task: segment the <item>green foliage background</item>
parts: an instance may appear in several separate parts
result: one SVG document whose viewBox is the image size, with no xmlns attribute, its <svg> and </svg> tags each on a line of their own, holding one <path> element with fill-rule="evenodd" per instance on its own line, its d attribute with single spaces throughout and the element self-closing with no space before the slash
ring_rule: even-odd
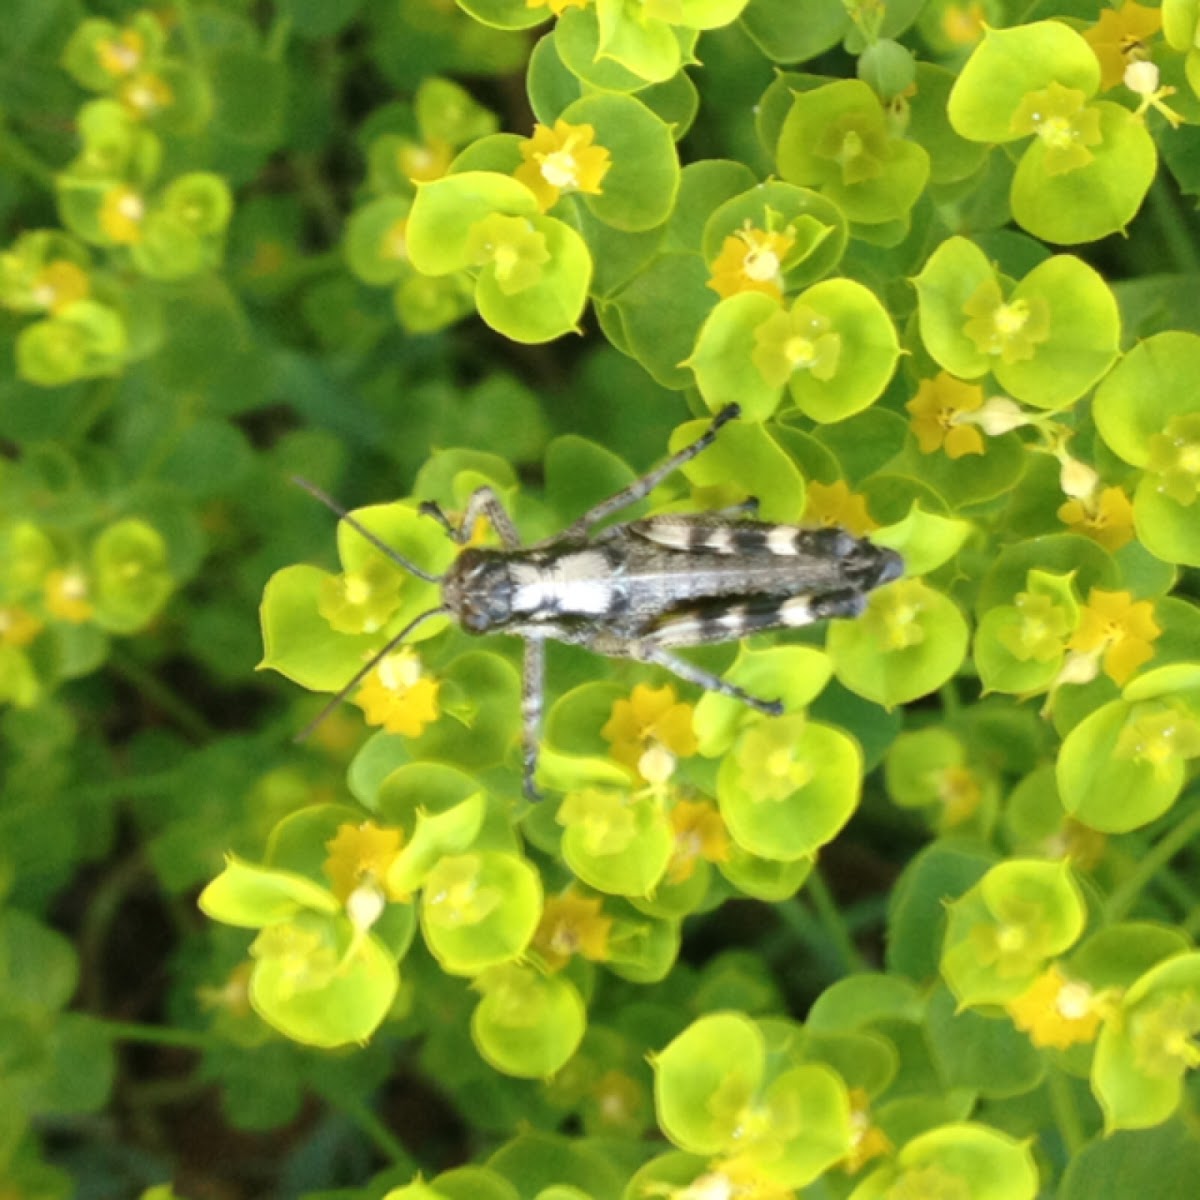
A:
<svg viewBox="0 0 1200 1200">
<path fill-rule="evenodd" d="M 759 0 L 575 0 L 559 12 L 522 0 L 6 0 L 0 37 L 0 1198 L 261 1196 L 638 1200 L 642 1197 L 1191 1197 L 1200 1168 L 1197 1134 L 1200 683 L 1200 403 L 1200 223 L 1200 12 L 1194 0 L 1139 5 Z M 458 512 L 481 483 L 497 489 L 529 541 L 548 536 L 703 430 L 707 416 L 736 400 L 744 417 L 638 511 L 714 509 L 756 496 L 765 520 L 860 524 L 908 564 L 859 619 L 695 653 L 697 663 L 787 707 L 774 721 L 679 683 L 661 727 L 645 716 L 629 761 L 606 730 L 659 672 L 558 647 L 551 652 L 540 806 L 521 798 L 519 646 L 431 624 L 413 639 L 438 712 L 409 732 L 374 732 L 345 704 L 301 747 L 291 740 L 365 660 L 435 596 L 290 483 L 297 474 L 340 497 L 378 537 L 438 573 L 454 549 L 417 501 Z M 579 189 L 549 195 L 533 129 L 563 124 L 578 167 Z M 370 821 L 348 888 L 338 888 L 336 856 Z"/>
</svg>

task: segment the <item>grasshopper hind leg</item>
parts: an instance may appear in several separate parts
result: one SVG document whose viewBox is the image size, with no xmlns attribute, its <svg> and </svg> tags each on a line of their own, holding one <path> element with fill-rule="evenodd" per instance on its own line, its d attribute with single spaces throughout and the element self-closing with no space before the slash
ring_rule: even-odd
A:
<svg viewBox="0 0 1200 1200">
<path fill-rule="evenodd" d="M 522 688 L 522 739 L 523 793 L 530 801 L 538 801 L 543 797 L 537 787 L 535 777 L 537 771 L 544 699 L 545 643 L 542 638 L 527 636 L 525 642 Z"/>
<path fill-rule="evenodd" d="M 660 647 L 642 646 L 634 656 L 640 660 L 661 666 L 686 682 L 692 683 L 706 690 L 735 699 L 755 710 L 768 716 L 780 716 L 784 710 L 782 702 L 777 699 L 764 699 Z"/>
</svg>

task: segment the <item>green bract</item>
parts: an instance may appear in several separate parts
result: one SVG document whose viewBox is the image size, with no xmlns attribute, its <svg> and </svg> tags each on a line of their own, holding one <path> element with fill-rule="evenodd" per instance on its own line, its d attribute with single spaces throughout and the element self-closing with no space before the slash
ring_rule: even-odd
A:
<svg viewBox="0 0 1200 1200">
<path fill-rule="evenodd" d="M 489 967 L 511 962 L 526 948 L 541 916 L 542 894 L 540 879 L 533 867 L 513 854 L 490 850 L 444 857 L 426 876 L 422 892 L 421 925 L 426 943 L 445 971 L 452 974 L 475 975 Z"/>
<path fill-rule="evenodd" d="M 160 533 L 146 522 L 128 517 L 105 528 L 96 539 L 92 548 L 92 577 L 94 581 L 97 623 L 113 632 L 128 633 L 142 627 L 154 617 L 165 602 L 173 586 L 167 566 L 167 547 Z"/>
<path fill-rule="evenodd" d="M 831 623 L 826 643 L 838 679 L 851 691 L 889 707 L 909 701 L 937 689 L 956 672 L 966 653 L 969 634 L 965 619 L 950 599 L 917 580 L 901 580 L 873 593 L 862 618 Z"/>
<path fill-rule="evenodd" d="M 386 643 L 389 631 L 395 633 L 421 612 L 437 606 L 435 587 L 408 574 L 353 528 L 343 523 L 338 529 L 339 549 L 344 571 L 336 576 L 307 565 L 283 568 L 268 581 L 261 610 L 265 654 L 260 666 L 269 667 L 314 690 L 335 691 L 354 673 L 346 665 Z M 413 505 L 399 503 L 356 510 L 354 518 L 387 544 L 433 571 L 443 569 L 454 549 L 434 522 L 421 516 Z M 414 632 L 413 641 L 436 633 L 436 625 L 427 625 Z"/>
<path fill-rule="evenodd" d="M 1113 295 L 1096 272 L 1075 257 L 1059 256 L 1043 261 L 1010 290 L 1005 289 L 982 251 L 966 238 L 949 238 L 930 256 L 915 283 L 919 296 L 922 339 L 927 350 L 941 366 L 960 378 L 975 379 L 991 371 L 1006 390 L 1019 400 L 1045 408 L 1058 408 L 1075 400 L 1105 372 L 1116 359 L 1120 335 L 1119 315 Z"/>
<path fill-rule="evenodd" d="M 1063 664 L 1069 638 L 1079 623 L 1079 605 L 1070 576 L 1030 570 L 1026 588 L 1015 596 L 1012 604 L 990 607 L 984 615 L 976 632 L 974 654 L 981 681 L 988 690 L 1027 694 L 1047 688 L 1055 681 Z"/>
<path fill-rule="evenodd" d="M 1200 953 L 1180 953 L 1153 967 L 1133 983 L 1121 999 L 1119 1018 L 1106 1023 L 1101 1032 L 1092 1071 L 1092 1087 L 1104 1110 L 1107 1130 L 1146 1128 L 1163 1122 L 1177 1109 L 1182 1098 L 1185 1073 L 1195 1065 L 1194 1039 L 1200 1028 Z"/>
<path fill-rule="evenodd" d="M 1079 820 L 1094 828 L 1110 832 L 1136 829 L 1163 814 L 1177 798 L 1187 775 L 1189 761 L 1200 755 L 1200 680 L 1195 665 L 1177 665 L 1150 671 L 1131 682 L 1120 699 L 1103 704 L 1072 728 L 1065 738 L 1057 765 L 1057 782 L 1065 809 Z"/>
<path fill-rule="evenodd" d="M 476 275 L 476 303 L 483 319 L 503 334 L 524 342 L 545 342 L 573 329 L 581 313 L 591 277 L 591 260 L 585 242 L 568 225 L 539 213 L 536 198 L 523 184 L 508 176 L 485 171 L 469 171 L 421 185 L 412 206 L 406 231 L 407 254 L 416 270 L 436 277 L 468 269 Z"/>
<path fill-rule="evenodd" d="M 880 1200 L 916 1188 L 927 1194 L 943 1193 L 969 1200 L 1030 1200 L 1038 1194 L 1038 1172 L 1028 1145 L 979 1124 L 962 1123 L 934 1129 L 915 1138 L 901 1149 L 894 1164 L 874 1173 L 851 1193 L 852 1200 Z"/>
<path fill-rule="evenodd" d="M 1200 337 L 1189 333 L 1162 333 L 1134 346 L 1098 388 L 1094 406 L 1096 426 L 1109 447 L 1125 461 L 1145 471 L 1134 495 L 1134 518 L 1139 537 L 1152 552 L 1168 560 L 1200 566 L 1200 532 L 1197 527 L 1195 504 L 1200 473 L 1195 446 L 1200 445 L 1195 397 L 1187 382 L 1200 366 Z"/>
<path fill-rule="evenodd" d="M 941 974 L 961 1006 L 1001 1004 L 1023 993 L 1049 960 L 1072 946 L 1082 933 L 1085 917 L 1083 898 L 1067 864 L 1012 859 L 992 867 L 975 886 L 950 905 L 940 964 Z"/>
<path fill-rule="evenodd" d="M 791 1188 L 805 1186 L 847 1153 L 850 1143 L 850 1116 L 845 1084 L 826 1066 L 771 1063 L 762 1029 L 740 1013 L 719 1013 L 694 1022 L 654 1058 L 656 1107 L 661 1127 L 674 1143 L 690 1153 L 716 1158 L 735 1156 L 764 1181 Z"/>
<path fill-rule="evenodd" d="M 845 212 L 850 221 L 867 226 L 906 221 L 929 177 L 929 156 L 921 146 L 896 136 L 889 127 L 879 98 L 861 80 L 843 80 L 796 94 L 779 136 L 776 159 L 780 174 L 788 182 L 816 188 Z"/>
<path fill-rule="evenodd" d="M 235 925 L 261 930 L 251 949 L 255 964 L 250 980 L 250 999 L 263 1019 L 294 1039 L 312 1045 L 330 1047 L 363 1040 L 374 1031 L 390 1007 L 399 984 L 395 958 L 375 935 L 356 932 L 343 914 L 336 898 L 325 888 L 297 873 L 256 867 L 231 859 L 224 872 L 207 886 L 199 902 L 210 917 Z"/>
<path fill-rule="evenodd" d="M 851 816 L 857 803 L 862 775 L 862 754 L 857 744 L 840 730 L 793 715 L 753 723 L 744 729 L 722 761 L 716 786 L 722 814 L 736 843 L 758 857 L 788 861 L 807 857 L 833 838 Z"/>
<path fill-rule="evenodd" d="M 586 1010 L 582 999 L 573 984 L 562 976 L 542 977 L 528 967 L 508 966 L 489 969 L 474 985 L 484 994 L 471 1019 L 471 1035 L 483 1058 L 505 1074 L 526 1078 L 549 1078 L 567 1062 L 578 1047 L 586 1026 Z"/>
<path fill-rule="evenodd" d="M 762 420 L 770 416 L 785 384 L 799 410 L 815 420 L 833 422 L 859 412 L 879 397 L 891 376 L 900 351 L 894 329 L 881 304 L 869 290 L 850 280 L 828 280 L 806 289 L 786 310 L 770 297 L 751 291 L 722 301 L 705 322 L 690 362 L 702 395 L 714 412 L 736 398 L 745 405 L 748 418 Z"/>
<path fill-rule="evenodd" d="M 664 873 L 673 848 L 674 837 L 668 820 L 657 797 L 631 794 L 626 790 L 595 787 L 568 793 L 559 810 L 556 820 L 564 826 L 562 853 L 565 861 L 580 879 L 600 891 L 619 895 L 646 896 L 651 894 Z"/>
<path fill-rule="evenodd" d="M 976 142 L 1006 143 L 1033 134 L 1036 138 L 1020 160 L 1012 183 L 1011 200 L 1014 219 L 1038 238 L 1068 244 L 1094 240 L 1122 229 L 1136 212 L 1153 179 L 1156 166 L 1155 147 L 1141 120 L 1111 101 L 1092 102 L 1100 83 L 1100 69 L 1094 52 L 1080 34 L 1055 20 L 1007 29 L 989 29 L 963 69 L 949 96 L 949 118 L 957 133 Z"/>
</svg>

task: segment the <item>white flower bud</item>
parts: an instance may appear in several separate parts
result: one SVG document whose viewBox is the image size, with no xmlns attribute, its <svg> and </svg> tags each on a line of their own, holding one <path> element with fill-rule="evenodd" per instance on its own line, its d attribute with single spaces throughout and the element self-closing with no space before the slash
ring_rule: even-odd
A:
<svg viewBox="0 0 1200 1200">
<path fill-rule="evenodd" d="M 1143 96 L 1152 96 L 1158 91 L 1160 83 L 1160 72 L 1156 64 L 1148 60 L 1140 60 L 1129 63 L 1126 67 L 1123 79 L 1125 86 L 1137 94 Z"/>
<path fill-rule="evenodd" d="M 1090 682 L 1098 676 L 1100 664 L 1100 654 L 1093 652 L 1089 653 L 1069 652 L 1054 682 L 1055 687 L 1066 684 L 1082 685 Z"/>
<path fill-rule="evenodd" d="M 667 748 L 654 740 L 640 757 L 638 763 L 638 771 L 647 782 L 653 785 L 663 785 L 675 771 L 676 758 Z"/>
<path fill-rule="evenodd" d="M 1060 485 L 1063 492 L 1071 498 L 1085 500 L 1093 495 L 1099 483 L 1099 475 L 1092 467 L 1063 453 L 1061 459 Z"/>
<path fill-rule="evenodd" d="M 999 436 L 1030 423 L 1028 418 L 1016 402 L 1005 396 L 995 396 L 986 401 L 974 417 L 974 423 L 989 436 Z"/>
<path fill-rule="evenodd" d="M 386 905 L 386 899 L 379 887 L 372 881 L 364 881 L 351 893 L 346 902 L 346 911 L 352 925 L 357 929 L 364 932 L 372 927 L 382 914 Z"/>
</svg>

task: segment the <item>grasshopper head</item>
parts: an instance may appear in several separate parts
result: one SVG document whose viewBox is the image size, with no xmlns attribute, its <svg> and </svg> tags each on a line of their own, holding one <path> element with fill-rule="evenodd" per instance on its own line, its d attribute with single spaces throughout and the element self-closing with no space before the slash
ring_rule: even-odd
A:
<svg viewBox="0 0 1200 1200">
<path fill-rule="evenodd" d="M 442 581 L 443 606 L 452 612 L 464 630 L 474 634 L 483 634 L 503 626 L 512 618 L 513 582 L 508 562 L 502 554 L 488 549 L 468 548 L 459 554 Z"/>
</svg>

